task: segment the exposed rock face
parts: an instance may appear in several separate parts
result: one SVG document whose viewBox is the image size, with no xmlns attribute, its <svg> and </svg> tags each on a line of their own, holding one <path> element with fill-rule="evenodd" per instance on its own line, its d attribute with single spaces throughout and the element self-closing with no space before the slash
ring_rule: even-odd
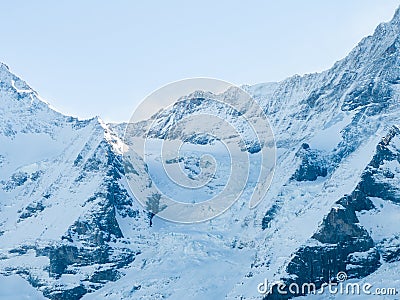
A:
<svg viewBox="0 0 400 300">
<path fill-rule="evenodd" d="M 300 287 L 304 284 L 313 283 L 318 290 L 323 283 L 333 282 L 337 282 L 336 275 L 340 272 L 346 272 L 348 278 L 361 278 L 370 274 L 379 268 L 380 264 L 380 254 L 376 249 L 373 241 L 366 230 L 360 226 L 354 211 L 341 207 L 334 207 L 325 218 L 320 228 L 313 236 L 309 242 L 310 246 L 305 246 L 299 249 L 294 255 L 287 267 L 285 271 L 293 277 L 281 279 L 288 286 L 294 282 Z M 271 294 L 266 296 L 265 299 L 288 299 L 293 297 L 303 295 L 302 291 L 301 293 L 293 295 L 286 287 L 287 295 L 279 295 L 276 290 Z"/>
<path fill-rule="evenodd" d="M 16 273 L 26 279 L 35 287 L 41 290 L 45 296 L 51 299 L 79 299 L 85 294 L 95 291 L 108 282 L 118 280 L 123 274 L 122 270 L 136 259 L 134 258 L 142 252 L 124 236 L 120 224 L 121 220 L 128 218 L 137 222 L 138 227 L 148 228 L 149 219 L 143 209 L 136 205 L 124 185 L 124 171 L 121 154 L 117 146 L 117 139 L 101 121 L 96 119 L 81 121 L 55 112 L 45 103 L 22 80 L 10 73 L 7 67 L 0 65 L 0 112 L 1 122 L 0 127 L 1 161 L 3 165 L 0 169 L 0 193 L 3 202 L 0 211 L 0 222 L 2 229 L 0 236 L 0 273 L 6 275 Z M 143 163 L 138 162 L 143 170 Z"/>
<path fill-rule="evenodd" d="M 280 207 L 279 208 L 279 204 L 275 203 L 276 204 L 273 204 L 271 208 L 270 207 L 264 216 L 262 220 L 262 228 L 263 230 L 269 227 L 269 222 L 273 220 Z"/>
<path fill-rule="evenodd" d="M 301 158 L 301 163 L 299 167 L 293 175 L 293 179 L 300 181 L 315 181 L 319 177 L 326 177 L 328 172 L 328 164 L 322 153 L 319 151 L 310 149 L 308 144 L 304 143 L 301 148 L 296 155 Z"/>
<path fill-rule="evenodd" d="M 346 272 L 348 278 L 362 278 L 376 271 L 381 265 L 381 256 L 385 262 L 393 262 L 399 260 L 400 252 L 398 248 L 400 241 L 399 236 L 393 236 L 390 240 L 375 241 L 361 224 L 356 214 L 357 212 L 368 211 L 375 209 L 372 198 L 379 198 L 385 201 L 391 201 L 398 205 L 398 192 L 400 187 L 397 182 L 399 174 L 395 172 L 400 165 L 399 137 L 400 131 L 397 126 L 393 126 L 377 146 L 374 156 L 362 174 L 361 179 L 352 193 L 341 198 L 324 219 L 318 231 L 312 236 L 307 245 L 300 248 L 293 256 L 286 268 L 287 273 L 292 277 L 282 279 L 288 287 L 291 283 L 296 283 L 300 286 L 305 283 L 314 283 L 317 289 L 325 282 L 336 282 L 336 275 L 340 272 Z M 288 291 L 287 295 L 278 295 L 276 289 L 273 294 L 267 295 L 265 299 L 288 299 L 299 295 L 293 295 Z M 393 162 L 390 168 L 385 167 L 389 162 Z"/>
<path fill-rule="evenodd" d="M 400 130 L 397 126 L 393 126 L 387 136 L 381 141 L 377 147 L 376 152 L 371 162 L 364 173 L 358 188 L 367 196 L 380 198 L 384 200 L 389 200 L 400 204 L 400 184 L 399 171 L 395 168 L 390 168 L 390 165 L 400 165 L 400 151 L 398 141 L 396 145 L 396 140 L 400 134 Z"/>
<path fill-rule="evenodd" d="M 383 210 L 389 210 L 396 209 L 400 204 L 400 131 L 398 126 L 393 126 L 389 132 L 382 140 L 377 147 L 375 155 L 363 174 L 358 189 L 365 195 L 367 199 L 372 199 L 375 204 L 377 215 Z M 395 230 L 388 231 L 384 236 L 377 234 L 377 247 L 381 253 L 382 257 L 385 262 L 395 262 L 400 260 L 400 253 L 399 249 L 400 243 L 400 233 Z"/>
<path fill-rule="evenodd" d="M 101 170 L 107 170 L 106 176 L 102 185 L 102 189 L 87 200 L 88 203 L 95 202 L 95 206 L 79 219 L 73 223 L 59 241 L 45 247 L 33 246 L 28 247 L 35 251 L 37 257 L 45 257 L 49 258 L 48 274 L 50 281 L 58 282 L 65 274 L 78 277 L 86 273 L 85 279 L 79 281 L 78 285 L 65 287 L 60 286 L 56 289 L 46 280 L 38 278 L 33 285 L 43 288 L 43 294 L 51 299 L 79 299 L 85 294 L 101 288 L 105 283 L 119 279 L 123 275 L 119 270 L 129 265 L 140 252 L 122 244 L 116 245 L 125 240 L 116 218 L 117 214 L 134 218 L 140 216 L 140 211 L 132 207 L 132 199 L 118 182 L 124 176 L 120 158 L 115 154 L 108 143 L 102 141 L 92 157 L 88 158 L 85 163 L 75 163 L 75 167 L 83 167 L 83 171 L 78 179 L 80 181 L 94 172 Z M 20 218 L 25 219 L 31 217 L 36 212 L 46 210 L 46 205 L 39 203 L 34 206 L 30 204 Z M 28 270 L 16 268 L 17 273 L 33 276 Z M 99 266 L 88 273 L 85 269 L 90 268 L 95 265 Z M 10 249 L 10 253 L 16 252 Z"/>
<path fill-rule="evenodd" d="M 339 271 L 346 271 L 349 277 L 358 278 L 366 276 L 376 270 L 379 266 L 380 255 L 374 247 L 374 242 L 365 229 L 361 227 L 355 213 L 350 209 L 335 207 L 330 212 L 323 222 L 318 232 L 311 237 L 321 243 L 317 246 L 306 247 L 298 252 L 295 257 L 288 266 L 287 271 L 291 274 L 295 274 L 300 278 L 305 278 L 305 282 L 310 282 L 323 283 L 333 279 Z M 354 253 L 364 253 L 365 258 L 358 261 L 350 259 Z"/>
<path fill-rule="evenodd" d="M 338 207 L 334 207 L 330 212 L 325 218 L 321 227 L 312 237 L 322 243 L 329 244 L 345 243 L 358 238 L 368 237 L 368 233 L 362 228 L 357 225 L 359 222 L 355 214 L 355 212 L 349 209 L 345 209 Z"/>
</svg>

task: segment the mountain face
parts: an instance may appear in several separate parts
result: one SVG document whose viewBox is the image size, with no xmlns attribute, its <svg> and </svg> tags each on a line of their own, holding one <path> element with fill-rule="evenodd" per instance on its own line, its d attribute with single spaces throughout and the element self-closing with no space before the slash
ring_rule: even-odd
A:
<svg viewBox="0 0 400 300">
<path fill-rule="evenodd" d="M 210 221 L 194 225 L 180 225 L 153 218 L 136 201 L 128 188 L 122 157 L 121 125 L 107 125 L 97 118 L 83 121 L 62 115 L 52 109 L 23 81 L 11 73 L 5 65 L 0 65 L 0 273 L 8 279 L 18 274 L 46 297 L 52 299 L 233 299 L 287 299 L 294 295 L 260 295 L 256 287 L 266 279 L 270 282 L 278 280 L 287 283 L 314 283 L 318 286 L 335 279 L 338 272 L 346 272 L 348 279 L 371 283 L 377 287 L 400 287 L 398 276 L 400 268 L 400 231 L 397 226 L 400 214 L 400 89 L 400 12 L 397 11 L 392 21 L 378 26 L 373 35 L 365 38 L 346 57 L 324 72 L 289 78 L 281 82 L 242 87 L 264 108 L 274 133 L 277 146 L 277 164 L 274 179 L 265 199 L 252 211 L 246 206 L 251 190 L 245 190 L 243 196 L 224 214 Z M 214 143 L 211 137 L 173 129 L 176 122 L 192 114 L 220 110 L 211 100 L 215 95 L 197 91 L 146 121 L 136 124 L 136 135 L 141 137 L 151 122 L 155 124 L 150 133 L 151 138 L 184 140 L 198 147 Z M 132 172 L 146 183 L 141 188 L 149 194 L 154 193 L 152 179 L 144 162 L 137 157 L 132 166 Z M 256 156 L 258 145 L 247 135 L 245 150 Z M 184 165 L 196 175 L 196 160 L 187 160 Z M 217 96 L 235 102 L 235 95 L 229 90 Z M 225 116 L 235 123 L 235 110 Z M 238 110 L 252 113 L 250 106 L 242 106 Z M 315 297 L 300 293 L 294 296 Z"/>
<path fill-rule="evenodd" d="M 18 274 L 51 299 L 73 299 L 100 288 L 105 282 L 117 280 L 121 275 L 118 270 L 132 262 L 141 250 L 137 245 L 133 245 L 125 240 L 118 218 L 130 218 L 137 228 L 148 227 L 147 217 L 140 207 L 136 207 L 123 183 L 123 170 L 118 142 L 102 122 L 97 119 L 82 121 L 63 115 L 53 110 L 36 95 L 22 80 L 11 74 L 5 65 L 0 65 L 0 116 L 1 120 L 0 129 L 1 148 L 0 153 L 0 196 L 1 200 L 0 217 L 1 273 L 5 275 Z"/>
</svg>

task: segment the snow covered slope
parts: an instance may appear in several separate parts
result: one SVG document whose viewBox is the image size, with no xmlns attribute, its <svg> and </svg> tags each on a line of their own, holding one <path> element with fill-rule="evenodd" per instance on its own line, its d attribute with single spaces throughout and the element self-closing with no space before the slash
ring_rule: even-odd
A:
<svg viewBox="0 0 400 300">
<path fill-rule="evenodd" d="M 61 114 L 53 110 L 45 103 L 21 80 L 9 72 L 8 68 L 3 63 L 0 67 L 0 155 L 1 159 L 0 178 L 0 258 L 0 272 L 5 275 L 17 274 L 28 280 L 30 284 L 42 291 L 45 296 L 56 299 L 67 299 L 81 296 L 87 292 L 100 288 L 106 281 L 119 279 L 119 270 L 134 260 L 140 251 L 139 247 L 125 240 L 116 218 L 128 217 L 135 221 L 136 230 L 148 228 L 147 215 L 133 201 L 124 186 L 123 171 L 118 139 L 112 135 L 103 123 L 97 118 L 81 121 Z"/>
<path fill-rule="evenodd" d="M 98 119 L 79 121 L 54 111 L 25 83 L 11 73 L 5 65 L 0 65 L 0 273 L 5 276 L 18 274 L 45 296 L 54 299 L 242 299 L 286 299 L 275 295 L 260 295 L 256 287 L 265 279 L 299 283 L 312 282 L 318 285 L 333 279 L 339 271 L 345 271 L 350 279 L 370 282 L 376 286 L 400 288 L 398 279 L 399 265 L 400 176 L 399 128 L 400 108 L 400 13 L 398 10 L 391 22 L 379 25 L 374 34 L 362 40 L 348 56 L 325 72 L 288 78 L 282 82 L 243 86 L 265 109 L 274 132 L 278 150 L 276 174 L 266 197 L 254 211 L 246 206 L 251 193 L 251 183 L 233 207 L 218 218 L 197 225 L 180 225 L 154 218 L 150 228 L 150 217 L 133 199 L 127 187 L 121 159 L 121 126 L 107 126 Z M 182 139 L 196 145 L 206 142 L 188 132 L 166 135 L 175 122 L 193 113 L 219 109 L 206 101 L 206 92 L 200 102 L 198 93 L 187 96 L 185 104 L 195 104 L 189 108 L 178 103 L 152 119 L 157 125 L 151 133 L 154 138 Z M 153 192 L 147 168 L 138 158 L 132 172 L 149 183 L 141 188 Z M 142 135 L 149 121 L 137 124 L 137 136 Z M 195 170 L 195 162 L 187 161 L 188 170 Z M 219 97 L 233 97 L 228 91 Z M 225 116 L 230 120 L 235 119 L 233 114 Z"/>
<path fill-rule="evenodd" d="M 274 280 L 296 275 L 293 257 L 313 241 L 312 237 L 316 236 L 323 220 L 339 221 L 353 228 L 355 232 L 337 233 L 353 240 L 360 234 L 359 242 L 346 248 L 342 245 L 337 246 L 343 252 L 332 265 L 307 278 L 314 282 L 327 280 L 342 268 L 350 268 L 351 264 L 345 261 L 355 252 L 369 251 L 374 259 L 358 266 L 358 271 L 349 272 L 349 276 L 362 277 L 378 269 L 381 252 L 379 248 L 363 227 L 358 230 L 354 213 L 335 214 L 337 202 L 352 192 L 360 181 L 365 168 L 369 164 L 382 137 L 389 133 L 393 125 L 398 124 L 400 109 L 398 84 L 400 77 L 399 45 L 400 17 L 397 11 L 392 21 L 379 26 L 373 35 L 362 40 L 350 54 L 327 71 L 301 77 L 295 76 L 279 83 L 244 86 L 265 108 L 273 128 L 277 143 L 279 156 L 274 183 L 264 202 L 254 211 L 246 215 L 253 221 L 249 229 L 237 234 L 239 240 L 252 235 L 257 248 L 257 257 L 252 266 L 244 269 L 244 276 L 228 294 L 228 298 L 252 297 L 259 298 L 256 286 L 266 278 Z M 194 113 L 218 109 L 205 101 L 188 110 L 186 106 L 177 104 L 170 109 L 155 116 L 151 121 L 160 125 L 158 131 L 153 129 L 149 134 L 159 138 L 178 138 L 197 143 L 197 139 L 191 139 L 186 134 L 168 136 L 164 134 L 184 117 Z M 329 255 L 330 247 L 321 247 L 320 265 L 327 262 L 322 259 Z M 192 95 L 188 95 L 186 102 L 198 100 Z M 228 222 L 232 221 L 226 216 L 222 216 Z M 339 264 L 338 260 L 343 260 L 344 264 Z"/>
</svg>

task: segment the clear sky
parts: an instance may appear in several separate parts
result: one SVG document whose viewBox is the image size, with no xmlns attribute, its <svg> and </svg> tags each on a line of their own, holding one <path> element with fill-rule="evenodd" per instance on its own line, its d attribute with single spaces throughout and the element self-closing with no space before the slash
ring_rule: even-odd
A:
<svg viewBox="0 0 400 300">
<path fill-rule="evenodd" d="M 128 120 L 137 104 L 147 95 L 162 85 L 184 78 L 201 76 L 217 78 L 237 84 L 250 84 L 271 81 L 278 81 L 294 74 L 302 74 L 324 70 L 346 55 L 362 37 L 373 33 L 374 28 L 381 22 L 390 20 L 395 10 L 400 4 L 400 0 L 330 0 L 231 1 L 215 0 L 189 1 L 88 1 L 17 1 L 3 1 L 0 10 L 1 37 L 0 42 L 0 60 L 8 65 L 13 72 L 20 76 L 56 108 L 64 113 L 84 118 L 98 115 L 108 122 Z"/>
</svg>

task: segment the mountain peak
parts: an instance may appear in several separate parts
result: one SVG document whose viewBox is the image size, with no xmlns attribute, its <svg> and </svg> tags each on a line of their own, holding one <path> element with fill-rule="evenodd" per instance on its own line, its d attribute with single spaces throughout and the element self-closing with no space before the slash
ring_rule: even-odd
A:
<svg viewBox="0 0 400 300">
<path fill-rule="evenodd" d="M 398 23 L 396 24 L 400 23 L 400 5 L 396 10 L 394 15 L 391 21 L 389 22 L 394 23 Z"/>
<path fill-rule="evenodd" d="M 0 63 L 0 69 L 7 69 L 5 70 L 9 71 L 9 67 L 5 64 L 1 62 Z"/>
<path fill-rule="evenodd" d="M 400 31 L 400 7 L 399 7 L 394 14 L 392 18 L 389 22 L 384 22 L 379 24 L 376 28 L 372 37 L 380 39 L 381 38 L 388 39 L 386 38 L 392 39 L 397 37 Z M 367 39 L 369 38 L 368 36 Z"/>
</svg>

